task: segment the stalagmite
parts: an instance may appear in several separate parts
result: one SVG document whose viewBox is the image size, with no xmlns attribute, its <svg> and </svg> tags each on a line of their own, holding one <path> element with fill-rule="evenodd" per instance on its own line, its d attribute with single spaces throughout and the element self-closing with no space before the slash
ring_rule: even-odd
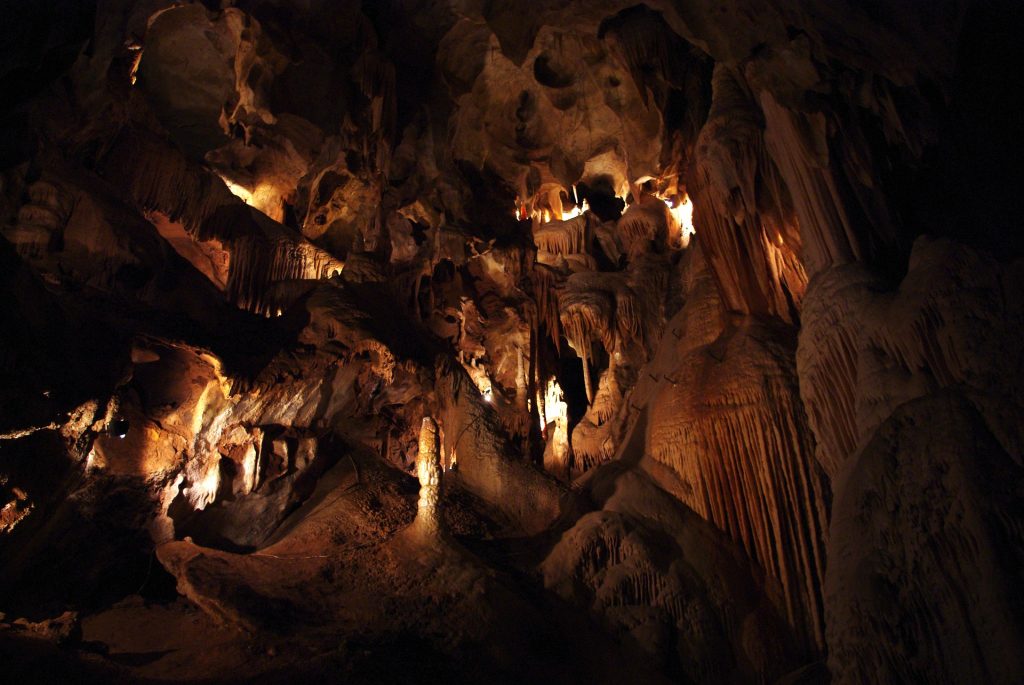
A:
<svg viewBox="0 0 1024 685">
<path fill-rule="evenodd" d="M 418 452 L 416 460 L 416 472 L 420 485 L 416 516 L 413 525 L 418 535 L 427 540 L 440 536 L 445 529 L 440 507 L 440 495 L 442 474 L 440 456 L 440 441 L 437 423 L 430 417 L 424 417 L 421 423 Z"/>
</svg>

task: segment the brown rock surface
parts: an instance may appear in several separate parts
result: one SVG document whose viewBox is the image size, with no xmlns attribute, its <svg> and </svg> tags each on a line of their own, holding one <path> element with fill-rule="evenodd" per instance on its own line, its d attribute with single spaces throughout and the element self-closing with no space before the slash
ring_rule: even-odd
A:
<svg viewBox="0 0 1024 685">
<path fill-rule="evenodd" d="M 662 490 L 642 470 L 624 470 L 614 463 L 589 474 L 586 489 L 603 504 L 601 509 L 584 515 L 564 535 L 541 566 L 545 585 L 564 597 L 586 604 L 621 634 L 630 636 L 659 663 L 670 664 L 675 676 L 694 682 L 720 683 L 756 679 L 769 680 L 787 671 L 793 662 L 793 639 L 777 613 L 757 594 L 753 570 L 725 536 Z"/>
</svg>

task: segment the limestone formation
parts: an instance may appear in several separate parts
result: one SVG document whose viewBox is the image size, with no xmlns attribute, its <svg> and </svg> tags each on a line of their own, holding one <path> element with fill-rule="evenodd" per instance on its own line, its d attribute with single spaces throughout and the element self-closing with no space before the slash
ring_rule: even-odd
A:
<svg viewBox="0 0 1024 685">
<path fill-rule="evenodd" d="M 653 659 L 668 664 L 678 662 L 680 670 L 696 682 L 718 683 L 757 677 L 771 678 L 787 672 L 794 660 L 793 639 L 777 613 L 765 604 L 758 604 L 749 567 L 723 535 L 654 484 L 648 476 L 636 470 L 623 472 L 613 464 L 595 470 L 586 484 L 588 491 L 603 500 L 603 507 L 580 518 L 563 536 L 542 565 L 545 584 L 566 598 L 582 602 L 621 633 L 632 636 Z"/>
<path fill-rule="evenodd" d="M 421 536 L 428 539 L 439 535 L 443 529 L 443 522 L 440 509 L 441 477 L 440 444 L 437 424 L 431 417 L 424 417 L 420 431 L 419 442 L 419 449 L 416 460 L 416 471 L 420 486 L 416 517 L 413 524 Z"/>
<path fill-rule="evenodd" d="M 1020 348 L 1006 344 L 1024 319 L 1020 299 L 1011 294 L 1020 290 L 1020 262 L 1004 266 L 969 248 L 946 241 L 922 238 L 915 242 L 907 275 L 894 291 L 860 267 L 852 266 L 831 269 L 816 277 L 810 290 L 797 358 L 801 379 L 801 392 L 817 437 L 819 461 L 834 479 L 845 462 L 901 404 L 942 388 L 962 387 L 989 421 L 1010 454 L 1020 454 L 1019 411 Z"/>
<path fill-rule="evenodd" d="M 825 546 L 828 517 L 828 483 L 813 455 L 813 439 L 799 402 L 791 339 L 768 327 L 746 322 L 725 330 L 718 340 L 681 358 L 670 382 L 653 399 L 649 411 L 646 453 L 676 474 L 682 500 L 741 544 L 779 585 L 785 617 L 812 642 L 821 646 L 823 627 L 820 589 L 825 567 Z"/>
</svg>

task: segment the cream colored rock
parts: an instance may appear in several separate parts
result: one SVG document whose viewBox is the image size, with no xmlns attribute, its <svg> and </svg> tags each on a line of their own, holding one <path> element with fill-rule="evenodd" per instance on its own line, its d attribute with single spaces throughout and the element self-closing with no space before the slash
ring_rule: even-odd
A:
<svg viewBox="0 0 1024 685">
<path fill-rule="evenodd" d="M 444 524 L 440 506 L 441 484 L 442 473 L 440 455 L 440 439 L 436 422 L 430 417 L 423 417 L 419 439 L 419 449 L 416 461 L 416 471 L 420 486 L 416 516 L 413 525 L 418 535 L 427 540 L 438 537 L 444 530 Z"/>
<path fill-rule="evenodd" d="M 455 157 L 492 170 L 518 190 L 522 201 L 529 204 L 527 214 L 553 188 L 566 188 L 579 181 L 608 175 L 616 189 L 625 189 L 635 178 L 656 173 L 662 123 L 658 109 L 644 105 L 643 97 L 624 63 L 604 49 L 592 35 L 545 26 L 535 36 L 526 61 L 519 65 L 502 53 L 498 37 L 491 34 L 482 65 L 477 58 L 459 65 L 459 51 L 453 46 L 457 34 L 482 42 L 484 29 L 464 22 L 455 25 L 441 55 L 442 69 L 465 87 L 473 78 L 471 90 L 459 98 L 452 143 Z M 540 183 L 528 189 L 526 179 L 532 167 L 540 177 Z M 524 163 L 524 151 L 537 159 L 537 163 Z M 542 162 L 537 152 L 543 151 L 548 160 Z"/>
<path fill-rule="evenodd" d="M 712 80 L 713 97 L 711 110 L 695 144 L 694 161 L 686 179 L 694 204 L 694 219 L 706 258 L 727 309 L 743 313 L 768 314 L 790 322 L 796 321 L 807 280 L 802 258 L 801 238 L 787 208 L 788 193 L 776 167 L 766 154 L 760 113 L 741 74 L 722 64 L 716 66 Z"/>
</svg>

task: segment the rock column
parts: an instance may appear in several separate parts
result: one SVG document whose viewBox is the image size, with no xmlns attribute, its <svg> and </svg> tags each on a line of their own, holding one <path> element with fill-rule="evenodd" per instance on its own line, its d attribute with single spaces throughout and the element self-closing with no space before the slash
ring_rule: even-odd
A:
<svg viewBox="0 0 1024 685">
<path fill-rule="evenodd" d="M 442 527 L 440 508 L 441 467 L 440 463 L 439 432 L 437 424 L 432 417 L 424 417 L 422 421 L 417 459 L 417 473 L 420 485 L 417 513 L 414 525 L 416 530 L 425 536 L 436 536 L 441 533 Z"/>
</svg>

